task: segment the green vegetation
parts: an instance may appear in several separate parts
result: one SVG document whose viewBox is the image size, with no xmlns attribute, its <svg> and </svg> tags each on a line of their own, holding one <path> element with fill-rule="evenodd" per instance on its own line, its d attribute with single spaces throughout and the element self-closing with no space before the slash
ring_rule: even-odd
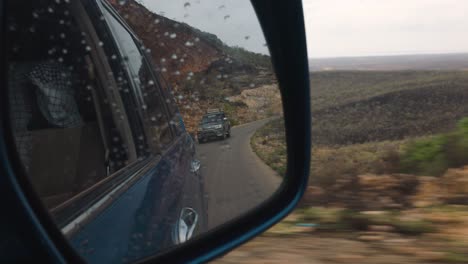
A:
<svg viewBox="0 0 468 264">
<path fill-rule="evenodd" d="M 447 263 L 468 263 L 468 254 L 459 253 L 455 252 L 450 252 L 446 253 L 443 259 Z"/>
<path fill-rule="evenodd" d="M 394 232 L 406 235 L 417 235 L 434 232 L 437 228 L 430 221 L 423 219 L 405 219 L 402 217 L 402 213 L 395 211 L 383 211 L 378 214 L 368 214 L 363 212 L 347 209 L 316 207 L 310 207 L 308 208 L 296 210 L 296 212 L 299 216 L 296 222 L 305 223 L 313 223 L 317 225 L 317 230 L 322 231 L 337 232 L 357 230 L 358 231 L 364 231 L 369 230 L 371 226 L 386 226 L 391 227 Z"/>
<path fill-rule="evenodd" d="M 258 67 L 261 67 L 272 70 L 272 65 L 270 56 L 265 55 L 248 51 L 241 47 L 236 46 L 230 47 L 226 45 L 223 48 L 223 49 L 227 55 L 228 55 L 235 60 L 241 62 L 245 64 L 254 65 Z"/>
<path fill-rule="evenodd" d="M 241 102 L 225 102 L 224 104 L 223 102 L 222 108 L 223 110 L 229 118 L 231 125 L 232 126 L 240 125 L 243 120 L 239 120 L 238 114 L 241 110 L 240 109 L 248 107 L 243 103 Z"/>
<path fill-rule="evenodd" d="M 421 175 L 441 176 L 449 167 L 457 167 L 468 164 L 468 118 L 463 118 L 457 125 L 455 131 L 448 133 L 427 138 L 414 140 L 405 147 L 401 157 L 401 168 L 403 172 Z"/>
<path fill-rule="evenodd" d="M 394 92 L 416 89 L 436 87 L 455 88 L 461 86 L 466 88 L 468 79 L 468 72 L 464 71 L 331 71 L 325 72 L 314 72 L 310 74 L 311 90 L 311 104 L 313 112 L 329 108 L 366 100 L 378 96 Z"/>
<path fill-rule="evenodd" d="M 320 72 L 311 74 L 312 108 L 313 125 L 312 130 L 314 145 L 345 145 L 387 140 L 395 140 L 447 132 L 455 127 L 457 121 L 468 115 L 468 107 L 466 103 L 468 96 L 468 72 L 402 71 L 404 72 Z"/>
<path fill-rule="evenodd" d="M 285 139 L 284 122 L 283 118 L 279 118 L 273 120 L 269 122 L 254 134 L 251 139 L 251 145 L 254 151 L 261 159 L 281 176 L 284 176 L 286 172 L 287 152 Z"/>
</svg>

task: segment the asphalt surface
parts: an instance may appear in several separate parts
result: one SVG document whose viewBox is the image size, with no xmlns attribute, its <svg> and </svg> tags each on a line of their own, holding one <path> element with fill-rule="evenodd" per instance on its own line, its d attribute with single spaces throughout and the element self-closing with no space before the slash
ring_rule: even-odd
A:
<svg viewBox="0 0 468 264">
<path fill-rule="evenodd" d="M 254 208 L 270 197 L 277 190 L 281 183 L 281 178 L 269 167 L 260 160 L 252 150 L 250 146 L 250 139 L 255 131 L 270 120 L 266 119 L 231 128 L 231 137 L 227 139 L 213 141 L 197 145 L 197 152 L 198 158 L 201 162 L 201 174 L 205 183 L 205 190 L 207 201 L 207 206 L 208 228 L 210 229 L 218 226 L 241 215 Z"/>
</svg>

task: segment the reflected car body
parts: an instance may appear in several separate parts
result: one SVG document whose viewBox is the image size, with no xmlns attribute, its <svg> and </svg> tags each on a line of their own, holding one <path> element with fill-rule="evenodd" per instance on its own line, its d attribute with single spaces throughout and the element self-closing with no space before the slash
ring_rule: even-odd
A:
<svg viewBox="0 0 468 264">
<path fill-rule="evenodd" d="M 177 109 L 171 113 L 168 101 L 174 102 L 169 89 L 156 73 L 149 58 L 142 50 L 133 50 L 142 54 L 138 62 L 137 77 L 146 72 L 144 77 L 157 84 L 158 93 L 163 96 L 162 100 L 169 126 L 165 128 L 165 133 L 169 134 L 163 151 L 158 154 L 139 152 L 137 160 L 59 206 L 52 209 L 51 213 L 64 234 L 68 237 L 72 245 L 88 263 L 100 263 L 129 262 L 153 255 L 176 244 L 182 243 L 206 229 L 206 212 L 204 200 L 204 187 L 199 172 L 200 164 L 195 159 L 195 144 L 185 129 L 181 116 Z M 84 0 L 73 2 L 76 19 L 86 26 L 93 25 L 98 38 L 90 41 L 104 41 L 93 44 L 107 47 L 117 47 L 113 52 L 119 53 L 118 59 L 112 57 L 111 62 L 116 65 L 125 65 L 130 73 L 133 61 L 124 62 L 127 45 L 119 35 L 123 33 L 131 35 L 134 43 L 129 43 L 141 49 L 142 45 L 123 20 L 111 6 L 103 0 Z M 123 122 L 128 122 L 136 141 L 142 146 L 151 147 L 151 117 L 140 111 L 135 111 Z M 128 79 L 131 91 L 122 97 L 124 103 L 146 109 L 143 87 L 140 80 Z M 112 89 L 118 90 L 115 85 Z"/>
</svg>

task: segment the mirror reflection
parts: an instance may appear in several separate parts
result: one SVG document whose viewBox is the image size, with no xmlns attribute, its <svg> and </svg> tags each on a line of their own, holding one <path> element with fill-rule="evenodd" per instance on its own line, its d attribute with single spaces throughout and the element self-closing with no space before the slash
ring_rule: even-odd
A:
<svg viewBox="0 0 468 264">
<path fill-rule="evenodd" d="M 24 171 L 58 226 L 85 260 L 98 263 L 115 262 L 132 262 L 185 242 L 248 212 L 272 196 L 279 187 L 286 172 L 286 150 L 281 98 L 266 42 L 250 1 L 170 1 L 38 0 L 27 5 L 8 0 L 7 32 L 8 36 L 8 90 L 10 125 L 15 146 Z"/>
</svg>

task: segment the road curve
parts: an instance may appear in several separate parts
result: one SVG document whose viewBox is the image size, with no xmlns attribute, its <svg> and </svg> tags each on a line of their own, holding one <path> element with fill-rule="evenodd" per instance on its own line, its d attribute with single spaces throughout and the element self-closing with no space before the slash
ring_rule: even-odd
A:
<svg viewBox="0 0 468 264">
<path fill-rule="evenodd" d="M 278 188 L 281 183 L 281 178 L 272 169 L 262 162 L 252 150 L 250 146 L 250 139 L 254 132 L 272 119 L 264 119 L 232 128 L 230 138 L 224 140 L 214 141 L 197 145 L 197 155 L 202 165 L 201 170 L 201 174 L 204 180 L 207 205 L 208 228 L 211 229 L 220 225 L 252 209 L 270 197 Z"/>
</svg>

